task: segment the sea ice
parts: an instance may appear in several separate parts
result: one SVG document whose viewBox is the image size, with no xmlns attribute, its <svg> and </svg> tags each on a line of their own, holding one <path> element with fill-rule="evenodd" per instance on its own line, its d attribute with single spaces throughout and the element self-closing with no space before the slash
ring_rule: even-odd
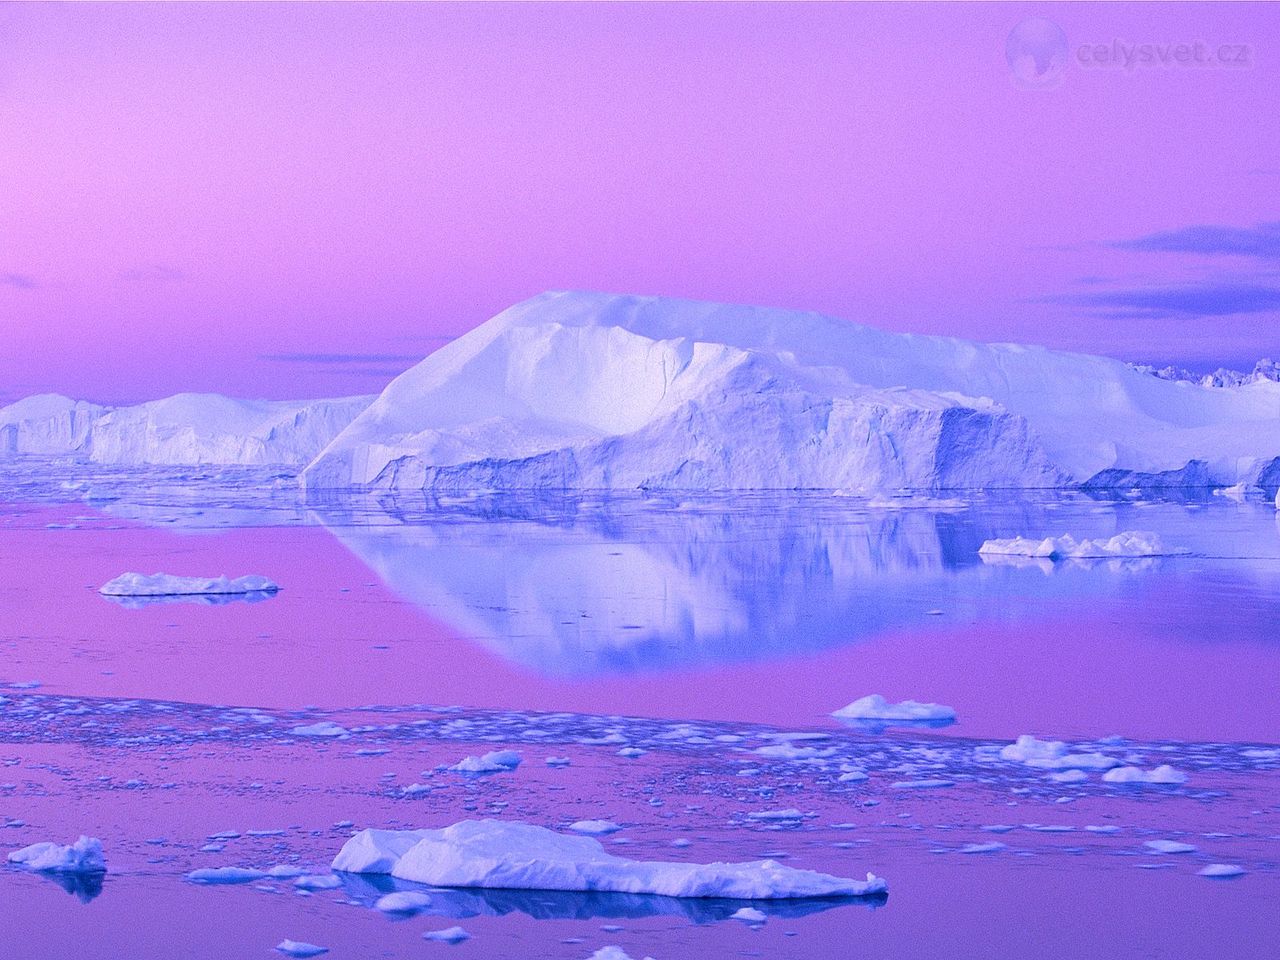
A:
<svg viewBox="0 0 1280 960">
<path fill-rule="evenodd" d="M 338 724 L 326 720 L 307 725 L 302 725 L 292 728 L 291 733 L 297 736 L 324 738 L 333 738 L 347 736 L 350 732 Z"/>
<path fill-rule="evenodd" d="M 397 878 L 434 886 L 612 892 L 695 898 L 776 899 L 833 896 L 874 896 L 887 894 L 887 882 L 871 874 L 863 882 L 787 867 L 770 860 L 742 863 L 696 864 L 632 860 L 610 855 L 594 837 L 564 835 L 533 825 L 513 821 L 469 820 L 438 830 L 398 831 L 365 830 L 348 840 L 331 865 L 334 870 L 358 873 L 388 873 Z"/>
<path fill-rule="evenodd" d="M 214 578 L 176 576 L 162 573 L 148 575 L 128 571 L 103 585 L 99 591 L 104 596 L 117 597 L 216 596 L 250 594 L 275 594 L 280 587 L 267 577 L 259 575 L 247 575 L 231 579 L 224 575 Z"/>
<path fill-rule="evenodd" d="M 210 885 L 227 885 L 247 883 L 256 880 L 261 879 L 266 876 L 265 872 L 255 869 L 229 866 L 213 868 L 200 868 L 189 872 L 186 876 L 187 880 L 194 883 Z"/>
<path fill-rule="evenodd" d="M 611 945 L 600 948 L 591 955 L 587 960 L 634 960 L 618 946 Z M 644 960 L 655 960 L 651 957 L 645 957 Z"/>
<path fill-rule="evenodd" d="M 386 913 L 399 913 L 404 914 L 418 912 L 429 906 L 431 902 L 431 896 L 418 891 L 396 891 L 380 897 L 375 904 L 375 908 Z"/>
<path fill-rule="evenodd" d="M 737 920 L 752 924 L 762 924 L 766 923 L 768 918 L 765 913 L 756 908 L 750 907 L 744 907 L 739 909 L 730 915 L 729 919 Z"/>
<path fill-rule="evenodd" d="M 81 835 L 73 845 L 62 845 L 52 842 L 39 842 L 10 853 L 7 861 L 33 871 L 81 874 L 104 873 L 106 868 L 101 840 Z"/>
<path fill-rule="evenodd" d="M 1106 770 L 1120 765 L 1120 761 L 1101 753 L 1070 753 L 1067 744 L 1061 741 L 1041 741 L 1030 735 L 1020 735 L 1015 742 L 1002 748 L 999 755 L 1003 759 L 1018 762 L 1035 768 L 1053 770 Z"/>
<path fill-rule="evenodd" d="M 1195 852 L 1197 848 L 1193 845 L 1181 842 L 1165 839 L 1159 839 L 1144 842 L 1144 847 L 1153 852 L 1167 854 L 1178 854 Z"/>
<path fill-rule="evenodd" d="M 568 829 L 576 833 L 592 836 L 599 836 L 612 834 L 623 830 L 621 826 L 611 821 L 598 819 L 576 821 L 569 825 Z"/>
</svg>

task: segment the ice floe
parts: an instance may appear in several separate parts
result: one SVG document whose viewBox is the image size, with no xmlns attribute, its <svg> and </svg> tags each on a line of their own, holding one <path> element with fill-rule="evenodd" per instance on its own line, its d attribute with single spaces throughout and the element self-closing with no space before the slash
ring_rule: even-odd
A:
<svg viewBox="0 0 1280 960">
<path fill-rule="evenodd" d="M 396 891 L 380 897 L 375 904 L 375 908 L 383 912 L 397 914 L 406 914 L 418 912 L 431 905 L 431 897 L 427 894 L 417 891 Z"/>
<path fill-rule="evenodd" d="M 104 873 L 106 868 L 102 844 L 99 839 L 81 835 L 72 845 L 62 845 L 52 842 L 39 842 L 10 853 L 7 858 L 9 862 L 33 871 L 65 873 Z"/>
<path fill-rule="evenodd" d="M 1178 854 L 1195 852 L 1197 847 L 1191 844 L 1165 839 L 1145 841 L 1144 846 L 1151 852 L 1166 854 Z"/>
<path fill-rule="evenodd" d="M 452 944 L 460 943 L 470 938 L 470 934 L 459 925 L 439 930 L 428 931 L 423 934 L 423 938 L 428 940 Z"/>
<path fill-rule="evenodd" d="M 292 957 L 305 958 L 317 956 L 328 952 L 328 948 L 304 942 L 284 939 L 274 948 L 279 952 Z"/>
<path fill-rule="evenodd" d="M 230 885 L 246 883 L 261 879 L 267 875 L 263 871 L 251 868 L 228 866 L 227 867 L 201 868 L 189 872 L 186 876 L 187 880 L 194 883 L 208 885 Z"/>
<path fill-rule="evenodd" d="M 1120 766 L 1121 761 L 1098 752 L 1073 753 L 1065 742 L 1040 740 L 1031 735 L 1020 735 L 1015 742 L 1002 748 L 999 755 L 1002 759 L 1021 763 L 1036 768 L 1052 770 L 1106 770 Z"/>
<path fill-rule="evenodd" d="M 872 694 L 856 700 L 830 715 L 851 725 L 872 728 L 882 728 L 890 726 L 916 726 L 939 727 L 955 723 L 957 718 L 956 711 L 951 707 L 935 703 L 925 703 L 909 700 L 892 703 L 879 694 Z"/>
<path fill-rule="evenodd" d="M 279 591 L 279 585 L 265 576 L 251 574 L 233 578 L 224 575 L 217 577 L 201 577 L 179 576 L 162 573 L 148 575 L 134 572 L 127 572 L 105 583 L 99 590 L 102 595 L 110 598 L 123 597 L 139 598 L 144 597 L 216 596 L 255 594 L 273 594 Z"/>
<path fill-rule="evenodd" d="M 507 750 L 489 752 L 481 756 L 468 756 L 446 769 L 455 772 L 469 774 L 481 774 L 507 772 L 515 770 L 521 764 L 521 755 L 515 751 Z"/>
<path fill-rule="evenodd" d="M 765 899 L 847 896 L 875 896 L 887 894 L 887 882 L 870 874 L 864 882 L 784 866 L 770 860 L 741 863 L 696 864 L 630 860 L 607 853 L 598 841 L 590 837 L 564 835 L 539 826 L 513 821 L 467 820 L 439 830 L 397 831 L 364 830 L 348 841 L 331 864 L 335 871 L 355 873 L 384 873 L 405 880 L 436 886 L 611 892 L 694 898 Z"/>
<path fill-rule="evenodd" d="M 1243 867 L 1233 864 L 1225 864 L 1216 863 L 1207 865 L 1196 873 L 1200 876 L 1219 879 L 1228 879 L 1243 876 L 1246 872 Z"/>
</svg>

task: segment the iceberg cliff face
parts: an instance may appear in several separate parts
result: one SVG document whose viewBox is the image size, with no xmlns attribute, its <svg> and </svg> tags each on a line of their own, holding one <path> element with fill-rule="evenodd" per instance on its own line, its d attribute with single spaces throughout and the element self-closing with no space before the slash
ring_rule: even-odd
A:
<svg viewBox="0 0 1280 960">
<path fill-rule="evenodd" d="M 184 394 L 127 407 L 105 407 L 54 395 L 32 396 L 0 410 L 0 457 L 66 457 L 113 465 L 263 465 L 304 466 L 348 424 L 373 398 L 362 397 L 309 401 L 254 401 L 234 399 L 214 394 Z"/>
<path fill-rule="evenodd" d="M 1116 360 L 1013 345 L 990 345 L 945 338 L 888 333 L 815 314 L 665 299 L 584 293 L 548 293 L 510 308 L 400 376 L 303 473 L 307 486 L 454 490 L 538 488 L 833 489 L 868 492 L 903 487 L 926 489 L 1063 486 L 1109 470 L 1157 472 L 1182 468 L 1190 459 L 1205 458 L 1216 481 L 1227 482 L 1280 452 L 1280 384 L 1264 380 L 1225 390 L 1159 379 Z"/>
</svg>

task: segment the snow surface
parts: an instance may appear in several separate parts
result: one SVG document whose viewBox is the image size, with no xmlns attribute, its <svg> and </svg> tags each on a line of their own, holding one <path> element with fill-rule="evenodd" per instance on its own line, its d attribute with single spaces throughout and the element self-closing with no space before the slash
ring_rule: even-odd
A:
<svg viewBox="0 0 1280 960">
<path fill-rule="evenodd" d="M 695 864 L 630 860 L 608 854 L 598 840 L 585 836 L 568 836 L 534 825 L 511 821 L 467 820 L 439 830 L 395 831 L 364 830 L 349 839 L 332 863 L 334 871 L 389 874 L 397 878 L 433 886 L 612 892 L 694 898 L 779 899 L 831 896 L 865 896 L 886 894 L 887 882 L 870 874 L 863 882 L 787 867 L 770 860 L 742 863 Z"/>
<path fill-rule="evenodd" d="M 1280 384 L 1266 379 L 1226 389 L 1161 379 L 1111 359 L 1023 346 L 891 333 L 810 313 L 659 298 L 553 291 L 513 306 L 400 375 L 303 472 L 307 487 L 395 487 L 432 490 L 549 488 L 824 489 L 863 493 L 1005 487 L 1054 487 L 1087 480 L 1105 470 L 1172 472 L 1199 458 L 1215 483 L 1236 483 L 1280 454 Z"/>
<path fill-rule="evenodd" d="M 106 868 L 101 840 L 81 835 L 73 845 L 62 845 L 52 842 L 39 842 L 10 853 L 7 861 L 33 871 L 82 874 L 103 873 Z"/>
<path fill-rule="evenodd" d="M 224 575 L 214 578 L 176 576 L 162 573 L 147 575 L 134 572 L 129 572 L 120 575 L 103 585 L 99 591 L 102 595 L 112 597 L 154 597 L 200 595 L 233 595 L 264 593 L 275 594 L 280 587 L 267 577 L 259 575 L 246 575 L 231 579 Z"/>
<path fill-rule="evenodd" d="M 872 694 L 856 700 L 831 714 L 835 718 L 848 721 L 868 722 L 878 726 L 901 725 L 915 725 L 942 726 L 956 722 L 956 711 L 951 707 L 934 703 L 923 703 L 912 700 L 890 703 L 882 695 Z"/>
<path fill-rule="evenodd" d="M 372 397 L 292 401 L 258 401 L 234 399 L 215 394 L 188 393 L 137 405 L 112 408 L 51 394 L 27 397 L 0 410 L 0 458 L 21 456 L 71 458 L 113 465 L 259 465 L 304 466 L 372 401 Z"/>
<path fill-rule="evenodd" d="M 1069 534 L 1040 540 L 1018 537 L 1010 539 L 993 539 L 985 541 L 979 549 L 981 556 L 1016 556 L 1053 560 L 1167 556 L 1181 554 L 1187 551 L 1166 547 L 1157 533 L 1145 531 L 1125 531 L 1105 540 L 1077 540 Z"/>
</svg>

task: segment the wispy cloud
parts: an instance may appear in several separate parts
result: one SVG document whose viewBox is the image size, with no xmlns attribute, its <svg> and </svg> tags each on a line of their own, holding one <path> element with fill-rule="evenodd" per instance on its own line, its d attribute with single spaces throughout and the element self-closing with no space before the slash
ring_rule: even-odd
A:
<svg viewBox="0 0 1280 960">
<path fill-rule="evenodd" d="M 127 269 L 120 273 L 120 279 L 133 282 L 173 282 L 185 279 L 184 273 L 176 268 L 161 264 L 150 264 Z"/>
<path fill-rule="evenodd" d="M 0 285 L 7 286 L 21 290 L 29 291 L 41 288 L 41 283 L 31 276 L 26 274 L 16 273 L 0 273 Z"/>
<path fill-rule="evenodd" d="M 1280 287 L 1241 283 L 1216 283 L 1212 284 L 1125 289 L 1056 295 L 1042 298 L 1038 301 L 1091 308 L 1113 318 L 1165 318 L 1220 317 L 1280 310 Z"/>
<path fill-rule="evenodd" d="M 1280 222 L 1262 222 L 1250 227 L 1234 227 L 1210 225 L 1196 225 L 1152 234 L 1111 244 L 1112 248 L 1142 252 L 1183 253 L 1210 256 L 1227 255 L 1280 260 Z"/>
<path fill-rule="evenodd" d="M 363 365 L 415 363 L 423 359 L 423 354 L 361 353 L 333 353 L 313 352 L 311 353 L 277 353 L 260 355 L 259 359 L 271 362 L 291 363 L 317 365 Z"/>
</svg>

